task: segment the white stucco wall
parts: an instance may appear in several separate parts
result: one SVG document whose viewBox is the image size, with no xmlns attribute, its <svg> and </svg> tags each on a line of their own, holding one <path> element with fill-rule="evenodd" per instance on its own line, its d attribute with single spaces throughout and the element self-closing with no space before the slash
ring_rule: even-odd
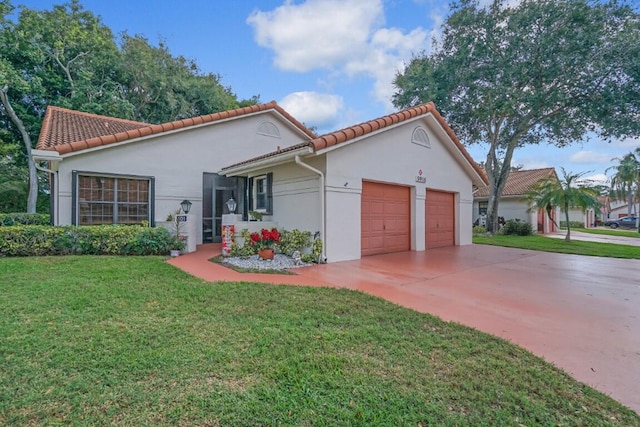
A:
<svg viewBox="0 0 640 427">
<path fill-rule="evenodd" d="M 536 213 L 530 213 L 526 211 L 529 209 L 527 202 L 519 199 L 502 199 L 499 204 L 499 216 L 503 216 L 505 220 L 514 219 L 520 219 L 518 220 L 529 222 L 535 227 L 537 220 Z"/>
<path fill-rule="evenodd" d="M 163 221 L 169 213 L 175 211 L 184 198 L 194 202 L 191 211 L 198 226 L 198 243 L 202 242 L 202 188 L 203 172 L 216 173 L 223 167 L 273 151 L 280 147 L 287 147 L 309 139 L 270 110 L 261 113 L 164 134 L 122 144 L 114 144 L 65 156 L 59 167 L 58 180 L 59 186 L 58 223 L 62 225 L 72 223 L 72 171 L 139 176 L 151 176 L 155 178 L 155 195 L 154 208 L 156 221 Z M 258 127 L 266 121 L 276 125 L 280 133 L 280 138 L 257 134 Z"/>
<path fill-rule="evenodd" d="M 291 162 L 272 168 L 254 171 L 251 175 L 256 176 L 270 172 L 273 172 L 273 185 L 272 189 L 273 201 L 273 215 L 267 217 L 281 227 L 289 230 L 296 229 L 314 233 L 321 230 L 321 218 L 319 180 L 318 175 Z M 308 164 L 317 169 L 324 170 L 323 158 L 314 158 L 305 160 Z"/>
</svg>

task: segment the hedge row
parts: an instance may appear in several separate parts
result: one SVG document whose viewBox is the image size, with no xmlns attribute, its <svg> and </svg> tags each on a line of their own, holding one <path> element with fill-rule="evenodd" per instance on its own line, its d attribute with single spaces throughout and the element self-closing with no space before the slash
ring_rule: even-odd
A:
<svg viewBox="0 0 640 427">
<path fill-rule="evenodd" d="M 78 227 L 72 226 L 57 227 L 51 226 L 20 226 L 0 227 L 0 257 L 35 256 L 68 255 L 167 255 L 175 242 L 175 238 L 163 227 L 126 226 L 122 225 L 82 226 Z"/>
<path fill-rule="evenodd" d="M 49 214 L 41 214 L 35 213 L 31 214 L 27 213 L 0 213 L 0 226 L 28 225 L 50 225 L 50 218 Z"/>
</svg>

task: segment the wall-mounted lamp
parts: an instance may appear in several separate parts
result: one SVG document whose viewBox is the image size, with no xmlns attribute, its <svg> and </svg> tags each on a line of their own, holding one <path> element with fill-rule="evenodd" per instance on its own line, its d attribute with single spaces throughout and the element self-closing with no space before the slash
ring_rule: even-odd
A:
<svg viewBox="0 0 640 427">
<path fill-rule="evenodd" d="M 182 209 L 185 214 L 188 214 L 191 208 L 192 204 L 193 203 L 186 199 L 180 203 L 180 205 Z"/>
<path fill-rule="evenodd" d="M 234 200 L 232 196 L 226 203 L 228 210 L 230 214 L 234 214 L 237 207 L 237 204 L 235 200 Z"/>
</svg>

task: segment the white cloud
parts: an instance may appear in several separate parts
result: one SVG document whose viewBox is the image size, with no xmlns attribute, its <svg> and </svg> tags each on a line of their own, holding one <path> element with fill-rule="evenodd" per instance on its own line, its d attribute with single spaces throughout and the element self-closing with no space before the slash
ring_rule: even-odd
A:
<svg viewBox="0 0 640 427">
<path fill-rule="evenodd" d="M 365 45 L 373 27 L 380 24 L 383 19 L 383 9 L 381 0 L 351 0 L 347 1 L 335 0 L 309 0 L 299 4 L 286 3 L 269 12 L 256 10 L 248 17 L 247 22 L 254 27 L 256 42 L 261 46 L 272 49 L 276 55 L 275 60 L 276 66 L 287 71 L 305 72 L 318 68 L 332 68 L 345 62 Z"/>
<path fill-rule="evenodd" d="M 597 173 L 599 174 L 587 175 L 583 176 L 580 181 L 586 182 L 587 183 L 591 185 L 609 185 L 609 179 L 606 175 L 602 173 Z"/>
<path fill-rule="evenodd" d="M 635 148 L 640 148 L 640 138 L 626 138 L 628 139 L 618 140 L 613 140 L 611 143 L 612 146 L 620 148 L 628 148 L 630 152 L 631 151 L 637 149 Z"/>
<path fill-rule="evenodd" d="M 308 126 L 315 126 L 320 130 L 332 127 L 337 122 L 344 107 L 344 102 L 341 96 L 311 92 L 296 92 L 288 95 L 278 103 L 294 117 Z"/>
<path fill-rule="evenodd" d="M 246 20 L 254 29 L 256 42 L 261 46 L 271 49 L 275 53 L 274 64 L 284 71 L 305 72 L 320 69 L 331 70 L 335 75 L 344 74 L 350 77 L 366 76 L 374 80 L 373 96 L 391 108 L 390 98 L 394 91 L 392 83 L 397 71 L 401 71 L 412 55 L 425 49 L 428 33 L 419 27 L 407 32 L 394 28 L 383 28 L 385 18 L 382 0 L 308 0 L 297 5 L 289 2 L 271 11 L 265 12 L 256 10 Z"/>
<path fill-rule="evenodd" d="M 601 164 L 607 164 L 611 163 L 611 159 L 616 156 L 606 153 L 600 153 L 592 151 L 582 150 L 571 155 L 570 162 L 575 163 Z"/>
<path fill-rule="evenodd" d="M 532 157 L 528 156 L 529 157 L 516 158 L 512 159 L 511 166 L 515 167 L 522 166 L 524 170 L 539 169 L 551 167 L 553 166 L 547 162 L 548 161 Z"/>
</svg>

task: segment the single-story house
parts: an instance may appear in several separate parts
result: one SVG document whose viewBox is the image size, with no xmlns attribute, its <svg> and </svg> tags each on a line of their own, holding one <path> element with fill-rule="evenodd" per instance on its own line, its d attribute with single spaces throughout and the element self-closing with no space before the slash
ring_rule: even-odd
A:
<svg viewBox="0 0 640 427">
<path fill-rule="evenodd" d="M 471 244 L 473 188 L 486 186 L 484 175 L 431 102 L 318 137 L 274 102 L 156 125 L 100 116 L 56 107 L 48 107 L 33 157 L 51 176 L 53 224 L 83 224 L 161 222 L 186 199 L 192 202 L 189 221 L 196 221 L 196 243 L 220 242 L 222 215 L 229 214 L 226 203 L 231 197 L 237 201 L 237 211 L 246 222 L 250 211 L 260 212 L 265 220 L 286 229 L 297 229 L 321 233 L 327 262 L 356 259 L 362 256 L 398 251 L 420 251 L 441 246 Z"/>
<path fill-rule="evenodd" d="M 551 219 L 544 209 L 532 210 L 526 198 L 526 193 L 540 180 L 550 178 L 558 180 L 555 168 L 541 168 L 526 170 L 515 170 L 510 172 L 499 203 L 499 215 L 506 220 L 512 219 L 529 222 L 535 232 L 543 234 L 556 231 L 555 221 L 558 225 L 565 220 L 565 214 L 561 212 L 559 207 L 551 211 Z M 488 187 L 478 188 L 474 195 L 474 222 L 487 212 L 489 191 Z M 587 227 L 595 226 L 596 212 L 591 208 L 583 212 L 580 208 L 569 208 L 569 220 L 573 222 L 582 222 Z"/>
<path fill-rule="evenodd" d="M 526 198 L 526 193 L 539 181 L 550 177 L 558 179 L 554 168 L 540 168 L 542 169 L 520 170 L 511 171 L 508 177 L 499 202 L 498 215 L 502 217 L 506 220 L 518 220 L 530 223 L 534 231 L 538 233 L 547 233 L 555 231 L 556 227 L 544 209 L 531 211 L 530 206 Z M 489 190 L 489 186 L 478 188 L 474 195 L 474 204 L 473 208 L 474 218 L 474 223 L 480 217 L 486 214 L 488 206 Z M 551 215 L 557 223 L 558 212 L 553 209 Z"/>
</svg>

